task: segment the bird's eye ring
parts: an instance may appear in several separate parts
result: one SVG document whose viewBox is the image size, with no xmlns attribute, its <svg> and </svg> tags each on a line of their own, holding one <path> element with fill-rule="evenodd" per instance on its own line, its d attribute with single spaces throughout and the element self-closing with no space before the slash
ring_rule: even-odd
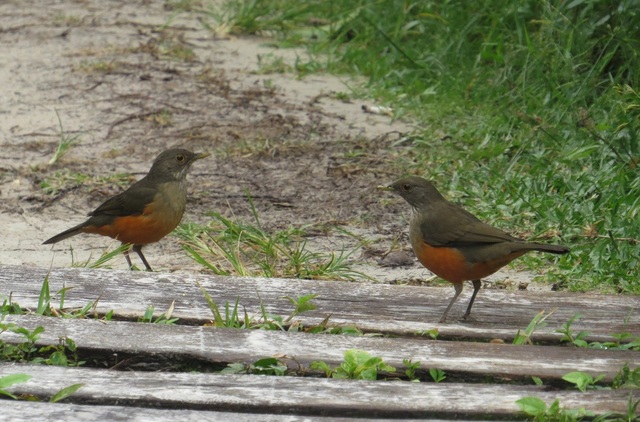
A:
<svg viewBox="0 0 640 422">
<path fill-rule="evenodd" d="M 176 160 L 180 163 L 184 162 L 186 158 L 183 154 L 179 154 L 176 156 Z"/>
<path fill-rule="evenodd" d="M 411 185 L 409 184 L 403 184 L 402 189 L 403 187 L 403 190 L 408 192 L 409 191 L 411 190 Z"/>
</svg>

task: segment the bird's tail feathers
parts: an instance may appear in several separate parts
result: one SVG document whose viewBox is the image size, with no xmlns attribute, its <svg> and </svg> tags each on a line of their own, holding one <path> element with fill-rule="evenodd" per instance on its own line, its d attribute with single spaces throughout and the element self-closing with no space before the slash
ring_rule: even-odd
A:
<svg viewBox="0 0 640 422">
<path fill-rule="evenodd" d="M 43 242 L 43 244 L 54 244 L 73 236 L 77 235 L 77 234 L 81 233 L 81 229 L 84 227 L 84 223 L 79 225 L 78 225 L 62 232 L 50 238 Z"/>
<path fill-rule="evenodd" d="M 570 250 L 567 246 L 549 244 L 535 243 L 529 243 L 532 249 L 538 251 L 551 253 L 556 254 L 564 254 L 569 252 Z"/>
</svg>

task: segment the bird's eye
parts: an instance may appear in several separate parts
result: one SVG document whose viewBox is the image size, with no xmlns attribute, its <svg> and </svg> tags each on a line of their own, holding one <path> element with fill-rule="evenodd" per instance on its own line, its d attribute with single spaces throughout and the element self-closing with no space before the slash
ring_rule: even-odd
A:
<svg viewBox="0 0 640 422">
<path fill-rule="evenodd" d="M 402 186 L 403 190 L 407 192 L 411 190 L 411 185 L 409 184 L 403 184 Z"/>
<path fill-rule="evenodd" d="M 184 162 L 186 158 L 183 154 L 179 154 L 176 156 L 176 160 L 180 163 Z"/>
</svg>

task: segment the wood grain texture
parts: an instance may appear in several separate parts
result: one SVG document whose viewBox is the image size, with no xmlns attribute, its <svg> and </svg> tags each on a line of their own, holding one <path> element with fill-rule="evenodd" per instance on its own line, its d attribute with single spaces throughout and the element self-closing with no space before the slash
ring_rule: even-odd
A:
<svg viewBox="0 0 640 422">
<path fill-rule="evenodd" d="M 585 315 L 572 326 L 572 331 L 589 331 L 591 340 L 610 340 L 614 333 L 626 332 L 640 337 L 640 311 L 637 297 L 557 293 L 511 292 L 488 290 L 480 293 L 474 318 L 468 322 L 437 323 L 453 289 L 320 281 L 292 280 L 74 269 L 45 270 L 22 267 L 0 266 L 0 294 L 25 307 L 35 309 L 44 279 L 48 276 L 53 306 L 60 307 L 60 290 L 67 287 L 64 308 L 81 308 L 96 300 L 95 309 L 102 314 L 112 310 L 121 320 L 69 319 L 28 315 L 9 315 L 2 321 L 31 329 L 44 326 L 38 345 L 57 345 L 64 336 L 74 340 L 83 356 L 94 357 L 104 368 L 63 368 L 0 363 L 0 376 L 21 372 L 32 374 L 33 380 L 9 388 L 14 394 L 32 394 L 46 399 L 65 386 L 80 382 L 86 385 L 61 404 L 37 403 L 29 410 L 24 402 L 0 401 L 4 415 L 13 420 L 38 415 L 37 419 L 190 420 L 367 420 L 373 418 L 445 419 L 512 418 L 521 417 L 515 401 L 525 396 L 537 396 L 549 404 L 558 398 L 563 408 L 584 408 L 594 412 L 625 411 L 630 394 L 638 401 L 637 391 L 592 390 L 581 394 L 560 379 L 570 371 L 584 371 L 610 382 L 624 365 L 638 366 L 639 352 L 589 349 L 560 345 L 558 329 L 577 313 Z M 293 318 L 305 326 L 316 325 L 329 316 L 332 324 L 351 325 L 382 336 L 358 337 L 258 330 L 236 330 L 203 326 L 213 317 L 199 285 L 205 288 L 219 306 L 237 301 L 251 314 L 259 317 L 261 302 L 269 313 L 286 317 L 294 309 L 287 298 L 317 293 L 317 309 Z M 449 376 L 446 383 L 372 382 L 320 378 L 308 369 L 311 362 L 321 360 L 334 367 L 341 363 L 348 349 L 362 349 L 402 371 L 404 358 L 419 362 L 422 373 L 431 368 L 441 369 Z M 154 372 L 208 363 L 220 368 L 231 362 L 251 363 L 265 357 L 275 357 L 306 377 L 276 377 L 178 372 Z M 488 343 L 487 339 L 510 339 L 542 310 L 555 311 L 533 337 L 545 345 L 527 346 Z M 174 316 L 180 318 L 179 325 L 142 324 L 121 319 L 138 319 L 151 304 L 158 314 L 166 311 L 175 300 Z M 107 370 L 123 359 L 136 361 L 129 371 Z M 25 338 L 5 330 L 0 339 L 10 343 L 22 343 Z M 544 379 L 545 387 L 519 385 L 534 376 Z M 415 333 L 436 328 L 441 334 L 437 341 Z"/>
<path fill-rule="evenodd" d="M 245 413 L 239 412 L 228 412 L 213 410 L 176 409 L 165 408 L 161 409 L 135 406 L 135 402 L 128 406 L 119 405 L 79 404 L 1 400 L 0 404 L 3 420 L 15 422 L 52 421 L 77 422 L 97 421 L 156 422 L 192 422 L 215 421 L 252 422 L 293 422 L 300 421 L 302 417 L 295 415 Z M 305 416 L 304 420 L 309 422 L 346 421 L 353 422 L 359 419 L 316 416 Z M 106 396 L 95 400 L 107 402 L 110 398 Z M 49 391 L 43 391 L 47 396 Z"/>
<path fill-rule="evenodd" d="M 385 417 L 404 418 L 420 418 L 433 417 L 452 418 L 486 416 L 507 416 L 517 414 L 519 409 L 515 401 L 526 396 L 537 396 L 549 404 L 559 397 L 564 408 L 585 408 L 598 411 L 625 411 L 628 391 L 599 390 L 583 393 L 575 391 L 559 392 L 536 386 L 447 384 L 342 380 L 338 379 L 185 373 L 147 373 L 110 371 L 85 368 L 66 368 L 12 364 L 0 364 L 0 377 L 12 373 L 28 373 L 34 377 L 29 381 L 9 388 L 15 394 L 27 392 L 46 398 L 52 395 L 63 386 L 78 383 L 85 384 L 67 402 L 101 405 L 127 405 L 138 407 L 154 407 L 209 410 L 246 413 L 253 412 L 262 414 L 381 418 Z"/>
<path fill-rule="evenodd" d="M 421 368 L 436 368 L 477 377 L 486 376 L 526 378 L 533 376 L 557 380 L 570 371 L 585 371 L 595 376 L 603 374 L 609 382 L 626 363 L 635 364 L 640 353 L 629 351 L 615 351 L 553 346 L 523 346 L 457 341 L 431 341 L 423 339 L 364 337 L 326 335 L 260 330 L 241 330 L 196 326 L 144 324 L 134 322 L 67 319 L 49 317 L 8 315 L 4 321 L 32 330 L 39 326 L 46 328 L 38 340 L 38 345 L 57 345 L 61 337 L 70 337 L 83 350 L 98 353 L 118 353 L 173 356 L 223 364 L 235 362 L 253 362 L 264 357 L 281 356 L 293 368 L 320 360 L 337 367 L 343 360 L 345 350 L 360 349 L 382 358 L 391 365 L 401 369 L 405 358 L 421 362 Z M 7 332 L 2 335 L 5 342 L 22 342 L 24 337 Z"/>
<path fill-rule="evenodd" d="M 259 315 L 261 300 L 268 312 L 278 315 L 288 315 L 293 309 L 286 296 L 294 297 L 316 293 L 317 309 L 296 318 L 306 325 L 316 325 L 329 315 L 331 323 L 354 325 L 365 331 L 412 337 L 417 332 L 438 328 L 441 338 L 488 339 L 512 339 L 519 329 L 524 330 L 535 315 L 542 310 L 549 312 L 556 310 L 532 336 L 535 341 L 558 342 L 562 336 L 556 331 L 577 313 L 583 316 L 572 325 L 574 332 L 587 331 L 589 341 L 610 341 L 613 334 L 626 332 L 640 337 L 640 300 L 634 296 L 583 294 L 560 292 L 542 292 L 482 290 L 478 296 L 471 321 L 455 322 L 463 313 L 468 297 L 462 297 L 452 310 L 451 322 L 437 323 L 453 293 L 453 288 L 444 288 L 322 281 L 239 277 L 221 277 L 209 275 L 187 276 L 168 274 L 104 270 L 52 269 L 49 278 L 52 294 L 64 287 L 71 288 L 66 295 L 65 304 L 66 308 L 80 308 L 98 299 L 97 310 L 103 313 L 113 310 L 118 316 L 131 317 L 142 315 L 148 305 L 153 305 L 158 313 L 164 312 L 175 299 L 174 315 L 188 322 L 199 324 L 211 319 L 212 315 L 197 282 L 201 284 L 219 305 L 237 300 L 250 314 Z M 0 294 L 11 295 L 14 301 L 25 307 L 36 307 L 41 285 L 48 272 L 43 269 L 0 265 Z M 463 295 L 471 294 L 469 288 Z"/>
</svg>

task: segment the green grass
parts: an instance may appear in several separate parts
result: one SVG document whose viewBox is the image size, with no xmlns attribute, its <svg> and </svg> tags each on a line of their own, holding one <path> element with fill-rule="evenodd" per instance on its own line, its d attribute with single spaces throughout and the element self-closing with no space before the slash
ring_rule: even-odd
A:
<svg viewBox="0 0 640 422">
<path fill-rule="evenodd" d="M 239 297 L 233 304 L 226 302 L 220 306 L 200 284 L 199 286 L 213 315 L 213 320 L 206 325 L 217 327 L 239 329 L 258 329 L 279 331 L 296 332 L 302 331 L 315 334 L 335 334 L 355 336 L 364 336 L 365 334 L 353 325 L 339 325 L 329 324 L 330 315 L 326 317 L 321 323 L 313 326 L 305 326 L 298 320 L 294 320 L 295 317 L 305 312 L 316 309 L 316 304 L 312 302 L 318 295 L 311 294 L 295 297 L 284 297 L 295 307 L 288 316 L 276 315 L 267 312 L 264 305 L 260 299 L 260 315 L 257 317 L 249 315 L 244 307 L 240 305 Z M 373 336 L 378 334 L 371 333 L 366 335 Z"/>
<path fill-rule="evenodd" d="M 385 363 L 382 358 L 376 356 L 372 356 L 366 351 L 354 349 L 349 349 L 344 352 L 344 360 L 339 366 L 332 368 L 326 363 L 322 361 L 315 361 L 310 364 L 311 369 L 323 372 L 327 377 L 345 379 L 375 380 L 378 379 L 378 372 L 395 373 L 397 369 Z"/>
<path fill-rule="evenodd" d="M 227 374 L 247 374 L 266 375 L 283 376 L 288 374 L 288 367 L 277 359 L 272 357 L 260 359 L 253 363 L 230 363 L 220 373 Z"/>
<path fill-rule="evenodd" d="M 635 0 L 614 3 L 577 0 L 563 3 L 508 0 L 500 4 L 487 0 L 466 4 L 450 1 L 359 0 L 353 1 L 231 0 L 218 9 L 211 2 L 172 2 L 176 12 L 197 14 L 215 31 L 268 35 L 280 46 L 299 46 L 307 49 L 292 66 L 297 73 L 324 72 L 364 76 L 367 80 L 364 93 L 393 108 L 397 117 L 408 117 L 419 122 L 411 151 L 397 158 L 407 171 L 434 179 L 447 196 L 459 202 L 485 220 L 523 237 L 570 245 L 572 253 L 557 259 L 545 279 L 572 291 L 597 290 L 640 294 L 637 276 L 640 265 L 640 138 L 640 97 L 637 91 L 640 79 L 640 8 Z M 524 263 L 535 266 L 551 258 L 531 254 Z"/>
<path fill-rule="evenodd" d="M 54 164 L 68 152 L 74 145 L 78 143 L 80 135 L 76 135 L 72 136 L 66 133 L 62 124 L 59 114 L 57 110 L 55 110 L 56 116 L 59 124 L 60 132 L 60 137 L 58 145 L 54 154 L 51 158 L 48 163 L 50 165 Z"/>
<path fill-rule="evenodd" d="M 183 224 L 175 231 L 183 241 L 183 247 L 189 256 L 206 268 L 219 275 L 231 275 L 315 279 L 351 280 L 368 277 L 352 268 L 353 262 L 350 258 L 355 251 L 312 251 L 308 249 L 305 237 L 305 227 L 291 227 L 281 230 L 268 231 L 262 228 L 258 213 L 254 206 L 251 196 L 247 195 L 252 212 L 253 222 L 245 222 L 227 218 L 218 213 L 213 212 L 208 215 L 213 218 L 208 225 Z"/>
<path fill-rule="evenodd" d="M 86 185 L 90 185 L 93 189 L 97 189 L 103 186 L 107 186 L 111 187 L 115 184 L 123 187 L 127 186 L 131 183 L 132 175 L 125 173 L 118 173 L 108 176 L 96 177 L 85 173 L 77 172 L 73 172 L 67 169 L 56 170 L 52 175 L 40 180 L 39 185 L 43 192 L 48 195 L 55 196 L 61 193 Z M 38 171 L 36 168 L 34 171 Z"/>
</svg>

